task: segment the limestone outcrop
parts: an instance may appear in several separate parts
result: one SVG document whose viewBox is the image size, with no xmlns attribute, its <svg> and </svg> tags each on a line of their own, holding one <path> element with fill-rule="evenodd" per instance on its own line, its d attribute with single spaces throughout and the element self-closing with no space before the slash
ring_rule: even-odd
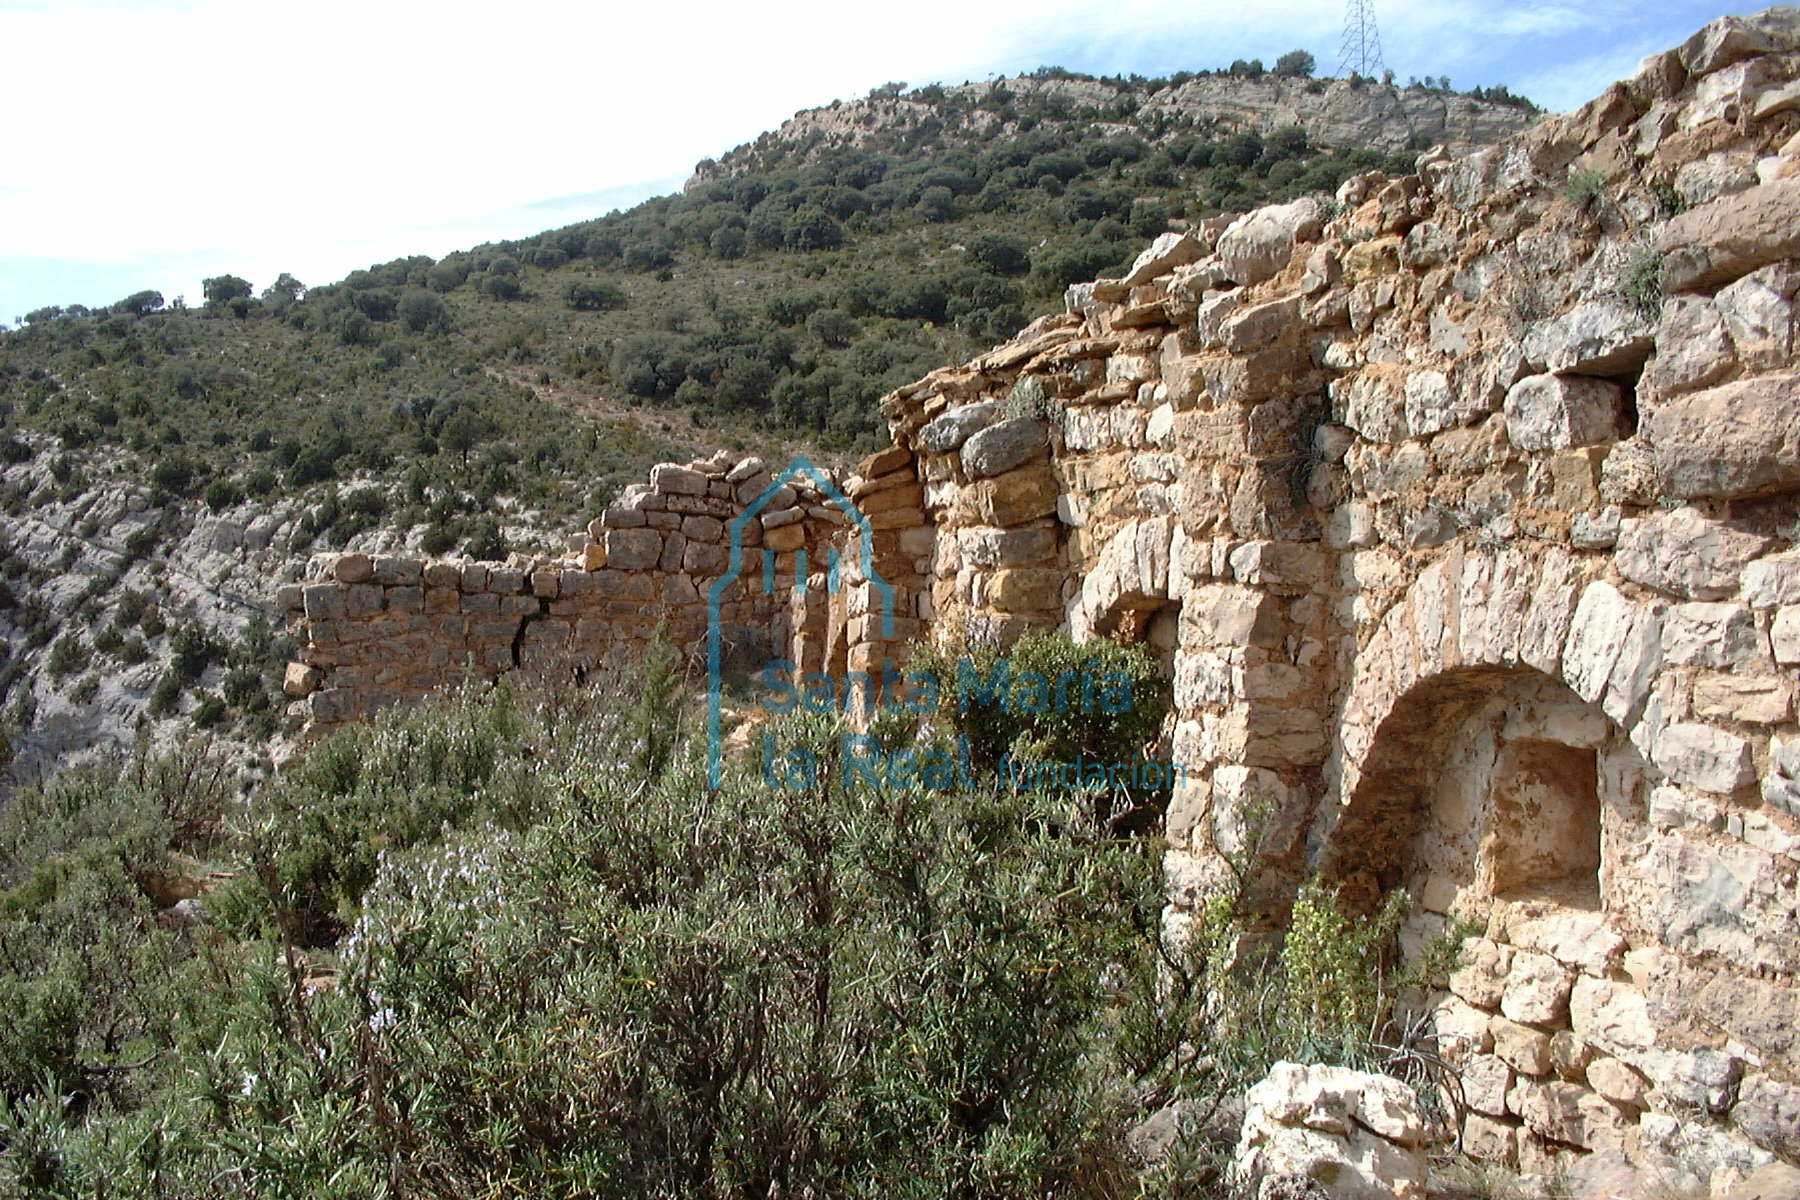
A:
<svg viewBox="0 0 1800 1200">
<path fill-rule="evenodd" d="M 873 619 L 876 579 L 853 577 L 828 607 L 745 594 L 740 615 L 790 640 L 797 663 L 869 667 L 917 636 L 1007 641 L 1036 626 L 1152 643 L 1174 679 L 1173 755 L 1188 769 L 1167 814 L 1171 923 L 1201 899 L 1223 853 L 1250 855 L 1253 896 L 1277 928 L 1301 879 L 1322 874 L 1353 904 L 1407 888 L 1413 948 L 1457 924 L 1474 929 L 1457 970 L 1426 1000 L 1439 1052 L 1461 1075 L 1453 1104 L 1467 1153 L 1533 1175 L 1605 1153 L 1723 1194 L 1761 1169 L 1800 1156 L 1800 728 L 1794 706 L 1800 648 L 1800 405 L 1795 300 L 1800 288 L 1800 10 L 1720 20 L 1578 110 L 1467 156 L 1426 152 L 1411 175 L 1352 177 L 1335 196 L 1215 220 L 1158 240 L 1127 277 L 1070 288 L 1066 308 L 970 363 L 937 371 L 882 401 L 894 442 L 844 485 L 876 527 L 870 573 L 892 590 L 894 631 Z M 509 580 L 513 624 L 451 649 L 406 686 L 445 678 L 465 651 L 499 671 L 518 632 L 557 628 L 566 654 L 630 645 L 661 619 L 687 619 L 707 568 L 668 557 L 680 491 L 655 484 L 657 552 L 603 521 L 588 560 Z M 374 642 L 438 615 L 408 575 L 350 602 L 351 582 L 313 584 L 302 632 L 323 696 L 388 687 Z M 801 504 L 810 563 L 829 544 L 851 559 L 846 531 Z M 727 519 L 736 493 L 713 491 L 723 461 L 701 472 L 711 519 Z M 629 633 L 602 632 L 612 616 L 571 609 L 591 585 Z"/>
</svg>

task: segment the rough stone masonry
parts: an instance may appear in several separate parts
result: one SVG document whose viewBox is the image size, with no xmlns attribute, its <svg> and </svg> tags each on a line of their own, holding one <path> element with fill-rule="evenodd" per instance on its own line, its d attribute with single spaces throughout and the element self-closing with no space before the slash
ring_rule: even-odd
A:
<svg viewBox="0 0 1800 1200">
<path fill-rule="evenodd" d="M 1152 642 L 1176 683 L 1172 750 L 1192 770 L 1168 814 L 1168 925 L 1177 932 L 1230 853 L 1254 854 L 1254 897 L 1277 926 L 1300 879 L 1321 872 L 1364 903 L 1402 886 L 1416 899 L 1409 946 L 1461 920 L 1478 931 L 1429 1005 L 1441 1051 L 1461 1069 L 1461 1142 L 1472 1155 L 1530 1173 L 1600 1150 L 1723 1189 L 1776 1159 L 1800 1163 L 1800 543 L 1800 385 L 1794 300 L 1800 289 L 1800 10 L 1719 20 L 1580 109 L 1464 158 L 1428 151 L 1410 176 L 1355 176 L 1330 200 L 1308 198 L 1162 236 L 1124 277 L 1071 288 L 1066 309 L 971 363 L 935 372 L 882 401 L 894 441 L 844 484 L 875 526 L 875 569 L 898 596 L 896 638 L 1008 640 L 1035 626 Z M 601 517 L 572 558 L 512 566 L 340 558 L 294 596 L 304 648 L 288 679 L 304 715 L 324 726 L 439 687 L 459 673 L 630 655 L 661 621 L 690 634 L 722 550 L 718 530 L 766 468 L 727 456 L 661 468 Z M 871 617 L 870 581 L 852 576 L 837 595 L 763 596 L 753 581 L 732 599 L 731 622 L 766 629 L 802 664 L 864 669 L 892 652 Z M 784 555 L 847 543 L 842 515 L 799 491 L 755 532 Z"/>
</svg>

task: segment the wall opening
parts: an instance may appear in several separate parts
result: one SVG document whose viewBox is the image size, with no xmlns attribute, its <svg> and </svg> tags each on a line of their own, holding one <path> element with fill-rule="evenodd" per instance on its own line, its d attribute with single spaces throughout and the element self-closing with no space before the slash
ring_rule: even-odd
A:
<svg viewBox="0 0 1800 1200">
<path fill-rule="evenodd" d="M 1591 910 L 1600 906 L 1601 806 L 1597 788 L 1598 764 L 1595 750 L 1546 740 L 1503 741 L 1497 753 L 1489 794 L 1488 829 L 1479 857 L 1482 891 L 1501 899 L 1544 899 Z"/>
</svg>

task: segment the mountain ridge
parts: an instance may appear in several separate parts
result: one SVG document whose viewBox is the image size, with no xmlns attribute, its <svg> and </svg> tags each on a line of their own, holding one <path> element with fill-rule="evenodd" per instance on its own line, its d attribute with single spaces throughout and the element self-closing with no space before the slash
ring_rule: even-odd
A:
<svg viewBox="0 0 1800 1200">
<path fill-rule="evenodd" d="M 758 168 L 769 151 L 801 144 L 805 162 L 815 151 L 858 147 L 887 133 L 916 129 L 932 121 L 958 120 L 970 138 L 1012 137 L 1029 131 L 1048 114 L 1067 120 L 1097 119 L 1117 133 L 1155 131 L 1157 142 L 1201 127 L 1228 134 L 1250 132 L 1265 136 L 1285 127 L 1302 128 L 1316 146 L 1335 148 L 1366 148 L 1392 152 L 1438 144 L 1454 154 L 1496 141 L 1525 127 L 1540 110 L 1503 87 L 1472 94 L 1372 80 L 1325 79 L 1271 73 L 1183 73 L 1166 80 L 1091 77 L 1044 67 L 1030 74 L 944 87 L 936 84 L 896 94 L 891 84 L 864 97 L 802 110 L 776 128 L 718 158 L 702 160 L 684 186 L 685 191 Z"/>
</svg>

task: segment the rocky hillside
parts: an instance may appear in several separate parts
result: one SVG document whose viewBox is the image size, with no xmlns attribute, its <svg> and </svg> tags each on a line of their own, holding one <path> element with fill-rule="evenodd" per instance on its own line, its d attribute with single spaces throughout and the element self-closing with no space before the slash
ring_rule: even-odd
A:
<svg viewBox="0 0 1800 1200">
<path fill-rule="evenodd" d="M 891 85 L 864 98 L 803 111 L 773 131 L 717 160 L 699 163 L 687 189 L 787 161 L 818 162 L 835 149 L 882 148 L 912 140 L 934 145 L 964 145 L 982 140 L 1017 138 L 1037 128 L 1093 121 L 1118 134 L 1145 136 L 1158 143 L 1197 130 L 1216 135 L 1270 135 L 1283 128 L 1302 129 L 1312 143 L 1323 147 L 1397 152 L 1439 144 L 1454 152 L 1491 144 L 1526 127 L 1539 110 L 1502 87 L 1465 94 L 1441 88 L 1365 80 L 1318 79 L 1244 70 L 1178 76 L 1154 80 L 1088 77 L 1050 68 L 1027 76 L 901 91 Z"/>
<path fill-rule="evenodd" d="M 653 463 L 725 446 L 782 461 L 797 448 L 824 462 L 875 444 L 882 393 L 972 353 L 1059 305 L 1064 286 L 1128 263 L 1148 238 L 1263 201 L 1328 191 L 1359 170 L 1410 166 L 1409 144 L 1488 142 L 1522 126 L 1531 110 L 1516 100 L 1267 75 L 1246 70 L 1159 80 L 1089 80 L 1051 69 L 1024 80 L 887 94 L 807 113 L 699 177 L 683 194 L 527 239 L 378 264 L 327 286 L 220 276 L 207 281 L 203 307 L 143 291 L 101 308 L 46 306 L 0 337 L 0 571 L 8 589 L 0 599 L 0 709 L 15 767 L 29 774 L 83 750 L 203 732 L 238 743 L 249 767 L 279 744 L 278 647 L 260 609 L 317 554 L 348 549 L 493 558 L 564 549 L 560 531 L 578 530 Z"/>
</svg>

